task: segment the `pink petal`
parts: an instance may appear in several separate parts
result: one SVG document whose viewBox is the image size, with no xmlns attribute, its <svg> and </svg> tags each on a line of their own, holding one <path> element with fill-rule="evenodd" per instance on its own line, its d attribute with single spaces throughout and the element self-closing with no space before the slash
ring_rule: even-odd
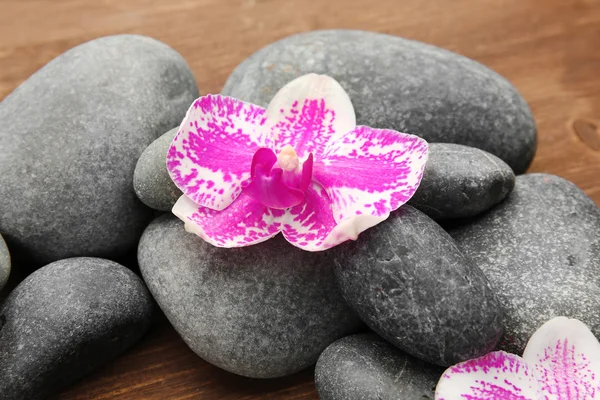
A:
<svg viewBox="0 0 600 400">
<path fill-rule="evenodd" d="M 355 240 L 361 232 L 383 221 L 385 218 L 368 215 L 360 215 L 344 220 L 339 224 L 334 220 L 331 209 L 332 205 L 327 194 L 321 185 L 313 181 L 306 191 L 304 203 L 288 210 L 282 220 L 284 237 L 293 245 L 307 251 L 322 251 L 337 245 L 348 240 Z"/>
<path fill-rule="evenodd" d="M 305 159 L 311 151 L 317 159 L 329 143 L 354 128 L 356 124 L 356 120 L 352 104 L 347 94 L 336 80 L 325 75 L 309 74 L 295 79 L 283 87 L 273 98 L 267 109 L 267 124 L 270 128 L 275 142 L 275 149 L 277 153 L 286 145 L 290 145 L 294 148 L 301 159 Z"/>
<path fill-rule="evenodd" d="M 301 204 L 304 200 L 304 194 L 301 190 L 290 187 L 285 184 L 283 180 L 283 170 L 280 168 L 274 168 L 273 170 L 262 168 L 262 165 L 258 165 L 255 169 L 254 176 L 249 184 L 243 188 L 243 192 L 248 196 L 258 202 L 268 207 L 281 210 Z"/>
<path fill-rule="evenodd" d="M 395 131 L 358 126 L 352 131 L 344 135 L 338 140 L 329 144 L 320 160 L 315 161 L 314 177 L 326 190 L 332 200 L 334 216 L 337 222 L 361 214 L 385 217 L 405 203 L 413 196 L 420 183 L 428 156 L 428 143 L 416 136 L 400 133 Z"/>
<path fill-rule="evenodd" d="M 435 395 L 435 400 L 537 400 L 536 386 L 533 374 L 526 362 L 521 357 L 501 351 L 490 353 L 482 357 L 460 363 L 447 369 L 443 374 L 437 385 Z"/>
<path fill-rule="evenodd" d="M 259 170 L 265 170 L 269 171 L 277 161 L 277 155 L 271 149 L 267 148 L 259 148 L 253 156 L 251 164 L 251 177 L 254 178 L 258 166 L 260 165 Z"/>
<path fill-rule="evenodd" d="M 540 327 L 530 339 L 524 353 L 523 357 L 530 365 L 535 366 L 534 374 L 539 383 L 543 399 L 552 400 L 595 399 L 600 397 L 600 344 L 585 324 L 578 320 L 564 317 L 558 317 L 549 321 Z"/>
<path fill-rule="evenodd" d="M 180 197 L 173 209 L 173 213 L 184 222 L 186 230 L 196 234 L 206 241 L 217 247 L 240 247 L 260 243 L 276 235 L 280 230 L 280 224 L 278 220 L 285 212 L 270 209 L 254 201 L 242 193 L 229 207 L 222 211 L 217 211 L 198 205 L 184 195 Z"/>
<path fill-rule="evenodd" d="M 305 191 L 311 183 L 312 179 L 314 162 L 313 153 L 309 153 L 307 160 L 303 163 L 302 167 L 302 171 L 300 183 L 298 188 L 303 191 Z"/>
<path fill-rule="evenodd" d="M 271 149 L 261 148 L 253 155 L 251 179 L 248 183 L 243 185 L 243 192 L 254 200 L 268 207 L 281 210 L 301 204 L 304 200 L 304 192 L 309 182 L 304 185 L 304 180 L 306 175 L 310 181 L 312 174 L 312 156 L 302 167 L 302 171 L 298 174 L 294 171 L 285 171 L 281 168 L 274 166 L 277 161 L 277 156 Z"/>
<path fill-rule="evenodd" d="M 259 147 L 269 147 L 271 143 L 270 134 L 264 134 L 265 112 L 263 108 L 232 98 L 219 95 L 209 95 L 197 99 L 189 109 L 169 150 L 167 157 L 167 165 L 171 178 L 184 194 L 199 205 L 221 211 L 240 195 L 242 188 L 242 183 L 250 177 L 252 156 Z"/>
</svg>

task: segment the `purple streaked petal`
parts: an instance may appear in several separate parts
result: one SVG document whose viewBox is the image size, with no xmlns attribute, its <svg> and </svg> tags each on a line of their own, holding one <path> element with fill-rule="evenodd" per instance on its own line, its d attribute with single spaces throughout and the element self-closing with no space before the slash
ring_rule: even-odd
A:
<svg viewBox="0 0 600 400">
<path fill-rule="evenodd" d="M 230 97 L 218 95 L 209 95 L 197 99 L 189 109 L 169 150 L 167 157 L 167 165 L 171 178 L 184 194 L 199 205 L 217 210 L 223 210 L 238 197 L 242 189 L 242 183 L 250 177 L 252 156 L 259 147 L 271 147 L 271 134 L 266 134 L 263 126 L 265 122 L 265 109 Z"/>
<path fill-rule="evenodd" d="M 596 399 L 600 398 L 600 344 L 585 324 L 578 320 L 564 317 L 558 317 L 549 321 L 537 330 L 530 339 L 525 350 L 523 357 L 534 369 L 534 373 L 541 391 L 541 398 L 548 400 L 555 400 Z"/>
<path fill-rule="evenodd" d="M 283 215 L 283 211 L 272 210 L 254 201 L 242 193 L 226 210 L 218 211 L 200 206 L 184 195 L 179 199 L 173 208 L 173 213 L 184 222 L 187 231 L 194 233 L 212 245 L 219 247 L 242 247 L 262 242 L 276 235 L 280 230 L 281 225 L 277 220 Z"/>
<path fill-rule="evenodd" d="M 428 143 L 416 136 L 383 129 L 376 129 L 364 126 L 358 126 L 327 147 L 322 158 L 315 161 L 314 172 L 314 179 L 326 188 L 328 194 L 332 200 L 334 217 L 337 221 L 363 214 L 384 217 L 404 204 L 412 197 L 420 183 L 428 156 Z"/>
<path fill-rule="evenodd" d="M 368 215 L 360 215 L 345 220 L 338 224 L 333 218 L 331 210 L 332 204 L 325 190 L 317 183 L 313 181 L 306 191 L 304 203 L 288 210 L 282 220 L 283 225 L 282 229 L 284 237 L 293 245 L 307 251 L 320 251 L 328 249 L 348 240 L 355 240 L 361 232 L 383 221 L 385 218 Z"/>
<path fill-rule="evenodd" d="M 476 359 L 463 362 L 449 368 L 444 372 L 437 385 L 435 395 L 435 400 L 538 400 L 536 384 L 531 370 L 527 363 L 519 356 L 501 351 L 497 351 Z"/>
<path fill-rule="evenodd" d="M 354 109 L 348 95 L 336 80 L 325 75 L 309 74 L 300 77 L 285 85 L 273 98 L 267 109 L 267 124 L 270 128 L 275 142 L 275 149 L 278 153 L 285 145 L 291 145 L 301 159 L 306 158 L 310 152 L 314 153 L 317 159 L 330 142 L 354 128 L 356 124 Z"/>
</svg>

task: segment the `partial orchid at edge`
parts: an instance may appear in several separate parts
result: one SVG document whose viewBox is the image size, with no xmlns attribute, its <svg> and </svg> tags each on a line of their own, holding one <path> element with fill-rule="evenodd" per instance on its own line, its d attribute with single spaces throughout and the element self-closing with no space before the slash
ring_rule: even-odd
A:
<svg viewBox="0 0 600 400">
<path fill-rule="evenodd" d="M 591 400 L 600 398 L 600 344 L 585 324 L 580 321 L 563 317 L 557 317 L 547 322 L 532 335 L 522 357 L 501 351 L 493 352 L 480 358 L 463 362 L 447 369 L 437 384 L 435 400 L 477 400 L 492 399 L 515 400 Z"/>
<path fill-rule="evenodd" d="M 207 95 L 196 100 L 189 109 L 168 152 L 167 165 L 171 178 L 183 193 L 172 212 L 185 222 L 185 228 L 217 247 L 240 247 L 262 242 L 281 232 L 291 244 L 307 251 L 322 251 L 350 239 L 355 240 L 361 232 L 385 220 L 391 212 L 408 201 L 419 186 L 428 155 L 428 144 L 419 137 L 390 130 L 357 126 L 353 106 L 347 94 L 337 81 L 329 76 L 310 74 L 298 78 L 284 86 L 274 97 L 267 109 L 229 97 L 218 95 Z"/>
</svg>

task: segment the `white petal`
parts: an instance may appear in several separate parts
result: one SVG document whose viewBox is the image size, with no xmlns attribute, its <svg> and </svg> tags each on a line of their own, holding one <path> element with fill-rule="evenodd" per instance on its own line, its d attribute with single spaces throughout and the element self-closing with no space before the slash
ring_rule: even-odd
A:
<svg viewBox="0 0 600 400">
<path fill-rule="evenodd" d="M 541 398 L 547 400 L 600 399 L 600 344 L 585 324 L 578 320 L 564 317 L 557 317 L 544 324 L 531 337 L 525 350 L 523 357 L 534 369 L 534 373 L 541 391 Z"/>
<path fill-rule="evenodd" d="M 268 107 L 266 114 L 267 118 L 266 125 L 275 141 L 275 149 L 278 153 L 285 145 L 290 145 L 294 148 L 301 159 L 306 158 L 311 151 L 318 160 L 328 144 L 353 129 L 356 125 L 356 119 L 353 106 L 347 93 L 336 80 L 326 75 L 308 74 L 295 79 L 284 86 L 274 97 Z"/>
<path fill-rule="evenodd" d="M 519 356 L 501 351 L 497 351 L 476 359 L 465 361 L 449 368 L 444 372 L 437 385 L 435 395 L 435 400 L 537 400 L 535 381 L 532 372 L 526 362 Z"/>
<path fill-rule="evenodd" d="M 197 204 L 216 210 L 222 210 L 230 205 L 241 193 L 243 184 L 251 175 L 250 168 L 253 154 L 261 147 L 270 147 L 271 137 L 265 130 L 263 125 L 266 119 L 265 110 L 257 106 L 229 97 L 218 95 L 208 95 L 198 99 L 191 105 L 167 153 L 167 168 L 172 179 L 179 189 Z"/>
<path fill-rule="evenodd" d="M 365 230 L 385 220 L 388 216 L 357 215 L 346 219 L 338 223 L 333 219 L 331 201 L 322 186 L 313 181 L 305 193 L 305 202 L 298 206 L 288 209 L 282 219 L 282 229 L 284 237 L 293 245 L 307 251 L 322 251 L 328 249 L 348 240 L 356 240 L 359 234 Z"/>
<path fill-rule="evenodd" d="M 225 210 L 219 211 L 200 206 L 184 195 L 179 198 L 172 211 L 177 217 L 184 221 L 186 230 L 197 235 L 207 242 L 215 246 L 228 248 L 248 246 L 265 241 L 279 233 L 280 227 L 278 220 L 278 215 L 283 215 L 282 211 L 269 209 L 251 199 L 243 193 Z"/>
</svg>

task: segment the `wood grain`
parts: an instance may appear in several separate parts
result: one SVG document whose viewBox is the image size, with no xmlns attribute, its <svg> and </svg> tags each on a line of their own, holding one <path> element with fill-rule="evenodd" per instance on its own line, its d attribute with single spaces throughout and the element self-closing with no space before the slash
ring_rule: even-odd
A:
<svg viewBox="0 0 600 400">
<path fill-rule="evenodd" d="M 177 1 L 145 0 L 0 0 L 0 98 L 4 97 L 26 78 L 53 58 L 77 44 L 100 36 L 119 33 L 137 33 L 152 36 L 172 46 L 187 59 L 196 77 L 202 93 L 219 92 L 231 70 L 246 57 L 261 47 L 290 34 L 316 29 L 349 28 L 383 32 L 423 41 L 463 54 L 490 67 L 511 80 L 531 105 L 539 130 L 538 151 L 530 171 L 554 173 L 575 182 L 600 205 L 600 132 L 600 0 L 437 0 L 425 2 L 420 0 L 331 0 L 327 1 L 293 0 L 184 0 Z M 163 318 L 144 340 L 122 357 L 63 393 L 61 399 L 277 399 L 316 399 L 311 370 L 288 378 L 271 381 L 258 381 L 236 377 L 211 366 L 198 358 L 183 343 Z"/>
</svg>

